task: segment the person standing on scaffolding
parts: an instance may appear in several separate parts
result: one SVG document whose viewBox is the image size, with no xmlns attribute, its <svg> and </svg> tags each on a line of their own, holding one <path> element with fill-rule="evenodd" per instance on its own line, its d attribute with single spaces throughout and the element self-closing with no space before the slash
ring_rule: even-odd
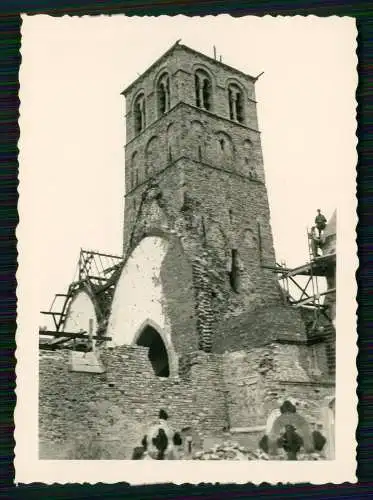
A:
<svg viewBox="0 0 373 500">
<path fill-rule="evenodd" d="M 319 234 L 319 239 L 321 236 L 322 232 L 325 228 L 326 226 L 327 220 L 323 214 L 322 214 L 320 209 L 317 210 L 317 215 L 315 219 L 315 224 Z"/>
</svg>

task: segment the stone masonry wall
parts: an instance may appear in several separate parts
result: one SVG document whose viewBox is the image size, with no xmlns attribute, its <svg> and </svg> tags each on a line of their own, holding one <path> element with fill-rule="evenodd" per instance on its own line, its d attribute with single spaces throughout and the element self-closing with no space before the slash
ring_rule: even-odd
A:
<svg viewBox="0 0 373 500">
<path fill-rule="evenodd" d="M 334 384 L 330 382 L 324 372 L 323 378 L 314 378 L 303 358 L 308 355 L 300 347 L 274 344 L 266 347 L 231 353 L 226 353 L 223 357 L 223 368 L 225 385 L 227 390 L 227 404 L 229 415 L 229 423 L 231 428 L 247 428 L 260 433 L 265 426 L 270 413 L 279 407 L 285 399 L 296 400 L 299 412 L 310 422 L 320 420 L 325 397 L 334 394 Z"/>
<path fill-rule="evenodd" d="M 101 359 L 106 369 L 105 374 L 78 373 L 69 371 L 69 351 L 59 351 L 52 353 L 41 352 L 39 364 L 40 376 L 39 436 L 41 443 L 41 458 L 78 458 L 78 444 L 83 444 L 86 448 L 90 442 L 100 449 L 101 458 L 123 459 L 130 458 L 132 449 L 140 444 L 143 435 L 150 424 L 156 422 L 159 409 L 164 408 L 169 412 L 171 425 L 178 430 L 188 427 L 195 433 L 202 435 L 220 431 L 227 423 L 224 402 L 225 393 L 221 381 L 220 365 L 213 356 L 197 353 L 190 367 L 190 380 L 181 380 L 177 378 L 162 379 L 155 376 L 147 357 L 147 349 L 142 347 L 122 347 L 102 350 Z"/>
<path fill-rule="evenodd" d="M 221 322 L 217 325 L 217 329 L 214 336 L 214 352 L 236 351 L 238 346 L 242 349 L 248 349 L 254 347 L 259 347 L 281 338 L 290 341 L 306 341 L 305 328 L 301 318 L 297 311 L 289 306 L 269 306 L 267 307 L 260 307 L 251 312 L 244 313 Z"/>
</svg>

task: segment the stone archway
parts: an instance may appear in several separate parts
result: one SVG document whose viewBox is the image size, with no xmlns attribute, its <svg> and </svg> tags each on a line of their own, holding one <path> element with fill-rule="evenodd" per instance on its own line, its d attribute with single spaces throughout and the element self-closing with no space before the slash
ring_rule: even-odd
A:
<svg viewBox="0 0 373 500">
<path fill-rule="evenodd" d="M 140 327 L 134 337 L 133 344 L 146 347 L 149 349 L 148 354 L 149 360 L 152 366 L 155 375 L 162 378 L 166 378 L 175 375 L 177 372 L 176 359 L 175 354 L 170 344 L 160 328 L 152 321 L 147 319 Z"/>
</svg>

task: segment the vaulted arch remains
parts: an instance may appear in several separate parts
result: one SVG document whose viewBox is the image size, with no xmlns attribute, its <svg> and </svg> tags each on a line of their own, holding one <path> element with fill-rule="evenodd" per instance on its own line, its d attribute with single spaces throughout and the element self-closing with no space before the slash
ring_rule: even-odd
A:
<svg viewBox="0 0 373 500">
<path fill-rule="evenodd" d="M 167 253 L 168 241 L 160 237 L 146 237 L 140 242 L 131 255 L 123 269 L 115 290 L 108 326 L 108 334 L 112 339 L 114 345 L 132 345 L 140 327 L 148 317 L 163 330 L 168 342 L 171 342 L 169 327 L 169 320 L 163 306 L 165 298 L 161 280 L 161 267 Z"/>
<path fill-rule="evenodd" d="M 193 267 L 177 237 L 165 235 L 159 235 L 154 231 L 141 239 L 127 260 L 119 277 L 114 294 L 108 322 L 107 336 L 112 337 L 112 346 L 129 345 L 134 345 L 142 338 L 143 346 L 145 341 L 149 343 L 151 338 L 158 345 L 157 349 L 161 349 L 158 338 L 154 333 L 149 332 L 142 337 L 142 330 L 149 324 L 160 336 L 166 348 L 169 360 L 170 374 L 176 373 L 175 351 L 180 355 L 185 352 L 196 350 L 198 343 L 196 327 L 195 304 L 195 297 L 193 289 Z"/>
<path fill-rule="evenodd" d="M 89 332 L 91 323 L 93 336 L 96 333 L 98 321 L 95 304 L 88 292 L 80 289 L 72 299 L 68 308 L 63 330 L 70 333 Z"/>
</svg>

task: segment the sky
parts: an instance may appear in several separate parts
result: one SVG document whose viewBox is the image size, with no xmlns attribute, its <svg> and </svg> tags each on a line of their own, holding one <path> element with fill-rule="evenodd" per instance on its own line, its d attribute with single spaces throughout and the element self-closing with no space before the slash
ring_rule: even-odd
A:
<svg viewBox="0 0 373 500">
<path fill-rule="evenodd" d="M 120 255 L 122 248 L 124 185 L 125 105 L 121 92 L 177 40 L 212 57 L 214 44 L 225 63 L 254 76 L 264 72 L 256 84 L 258 111 L 276 257 L 290 266 L 302 264 L 308 257 L 306 231 L 312 224 L 318 207 L 328 218 L 356 189 L 351 183 L 356 165 L 355 109 L 356 67 L 356 34 L 353 20 L 345 18 L 292 17 L 232 18 L 228 15 L 199 18 L 161 16 L 149 18 L 117 16 L 54 17 L 42 16 L 23 17 L 20 81 L 20 162 L 19 211 L 21 220 L 17 233 L 22 257 L 21 272 L 28 284 L 22 285 L 29 298 L 29 306 L 38 311 L 48 309 L 55 293 L 63 293 L 73 279 L 81 247 Z M 47 324 L 46 320 L 39 316 L 39 324 Z"/>
</svg>

